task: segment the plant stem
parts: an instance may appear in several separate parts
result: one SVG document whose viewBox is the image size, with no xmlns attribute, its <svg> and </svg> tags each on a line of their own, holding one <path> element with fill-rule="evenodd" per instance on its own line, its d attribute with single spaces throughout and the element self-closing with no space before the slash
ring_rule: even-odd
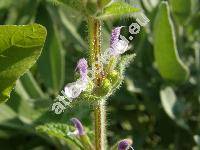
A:
<svg viewBox="0 0 200 150">
<path fill-rule="evenodd" d="M 90 64 L 91 64 L 93 68 L 92 68 L 95 73 L 96 78 L 96 85 L 99 86 L 100 86 L 103 76 L 102 66 L 99 59 L 100 59 L 101 53 L 101 21 L 97 19 L 90 17 L 89 17 L 88 21 L 89 37 L 89 46 L 90 52 L 89 50 L 90 58 Z"/>
<path fill-rule="evenodd" d="M 100 59 L 101 51 L 101 21 L 91 17 L 89 17 L 88 20 L 89 41 L 90 51 L 89 49 L 90 57 L 90 65 L 92 65 L 94 67 L 92 68 L 95 73 L 95 83 L 97 87 L 100 86 L 104 75 L 103 74 L 103 69 L 101 64 L 99 60 Z M 97 103 L 94 108 L 95 129 L 95 146 L 96 150 L 104 150 L 106 146 L 105 128 L 105 107 L 104 103 L 106 103 L 102 100 L 98 102 Z"/>
<path fill-rule="evenodd" d="M 105 106 L 104 101 L 99 102 L 96 106 L 94 111 L 95 121 L 95 146 L 96 150 L 102 150 L 106 149 L 106 142 L 105 135 L 106 137 L 105 130 L 106 132 L 105 125 Z"/>
</svg>

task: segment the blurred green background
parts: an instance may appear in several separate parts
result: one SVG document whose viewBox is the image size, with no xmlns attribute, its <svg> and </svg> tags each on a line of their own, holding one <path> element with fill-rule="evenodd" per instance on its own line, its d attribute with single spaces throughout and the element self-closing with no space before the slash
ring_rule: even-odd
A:
<svg viewBox="0 0 200 150">
<path fill-rule="evenodd" d="M 125 81 L 121 88 L 107 102 L 107 125 L 108 143 L 111 145 L 123 138 L 132 138 L 134 143 L 134 149 L 139 150 L 200 150 L 200 34 L 200 0 L 169 0 L 170 17 L 174 27 L 174 36 L 169 38 L 167 33 L 169 29 L 166 21 L 164 12 L 159 11 L 160 0 L 126 0 L 127 3 L 141 8 L 141 10 L 148 17 L 150 21 L 147 26 L 143 27 L 130 43 L 132 47 L 128 53 L 136 53 L 136 58 L 127 70 Z M 44 49 L 36 65 L 28 72 L 19 79 L 13 92 L 10 99 L 4 104 L 0 104 L 0 150 L 43 150 L 66 149 L 75 149 L 70 147 L 71 143 L 66 144 L 58 140 L 47 138 L 35 131 L 35 127 L 49 122 L 70 124 L 69 119 L 73 117 L 79 118 L 87 128 L 93 129 L 92 114 L 92 109 L 83 104 L 72 109 L 68 108 L 63 114 L 59 115 L 54 114 L 51 110 L 51 106 L 55 98 L 67 83 L 74 81 L 74 70 L 76 63 L 80 58 L 88 56 L 87 29 L 87 23 L 79 12 L 67 6 L 60 5 L 49 0 L 0 0 L 0 25 L 13 24 L 30 24 L 35 22 L 43 25 L 47 28 L 48 34 Z M 119 18 L 115 18 L 104 21 L 103 30 L 102 50 L 108 48 L 111 30 L 117 26 L 126 26 L 122 33 L 127 39 L 130 35 L 127 31 L 130 24 L 137 21 L 133 14 Z M 170 42 L 172 38 L 176 39 L 177 51 Z"/>
</svg>

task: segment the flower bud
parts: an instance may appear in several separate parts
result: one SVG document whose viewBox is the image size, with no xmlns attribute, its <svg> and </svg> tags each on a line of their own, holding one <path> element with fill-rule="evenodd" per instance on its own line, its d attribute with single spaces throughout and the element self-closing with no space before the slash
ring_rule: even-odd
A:
<svg viewBox="0 0 200 150">
<path fill-rule="evenodd" d="M 119 73 L 115 70 L 112 71 L 112 72 L 107 75 L 109 76 L 107 76 L 110 81 L 112 85 L 116 83 L 119 79 Z"/>
<path fill-rule="evenodd" d="M 110 90 L 112 86 L 111 85 L 110 80 L 106 79 L 105 78 L 102 82 L 100 87 L 96 90 L 96 94 L 99 96 L 105 96 Z"/>
<path fill-rule="evenodd" d="M 85 135 L 84 127 L 83 126 L 81 122 L 76 118 L 72 118 L 71 121 L 74 125 L 76 129 L 77 130 L 73 133 L 75 133 L 80 136 Z"/>
<path fill-rule="evenodd" d="M 122 27 L 117 27 L 113 29 L 111 34 L 110 45 L 111 49 L 113 47 L 111 46 L 119 41 L 120 32 Z"/>
<path fill-rule="evenodd" d="M 80 75 L 82 80 L 85 81 L 87 80 L 88 69 L 88 65 L 86 60 L 87 59 L 83 58 L 79 60 L 77 64 L 76 70 L 79 70 Z"/>
<path fill-rule="evenodd" d="M 129 148 L 134 149 L 131 147 L 132 141 L 133 140 L 127 139 L 123 139 L 125 140 L 121 140 L 118 145 L 118 150 L 128 150 Z"/>
</svg>

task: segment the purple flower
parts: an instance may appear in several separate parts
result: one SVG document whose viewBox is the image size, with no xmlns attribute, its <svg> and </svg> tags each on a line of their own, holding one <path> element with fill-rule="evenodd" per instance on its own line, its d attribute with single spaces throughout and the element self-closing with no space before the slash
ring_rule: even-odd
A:
<svg viewBox="0 0 200 150">
<path fill-rule="evenodd" d="M 75 134 L 79 135 L 80 136 L 85 135 L 84 127 L 83 126 L 81 122 L 76 118 L 72 118 L 71 121 L 74 125 L 76 129 Z"/>
<path fill-rule="evenodd" d="M 88 80 L 87 79 L 88 70 L 88 66 L 87 62 L 85 58 L 83 58 L 79 60 L 77 64 L 76 71 L 78 69 L 81 76 L 81 79 L 84 81 Z"/>
<path fill-rule="evenodd" d="M 83 91 L 86 89 L 89 81 L 88 80 L 88 75 L 87 77 L 88 71 L 88 65 L 86 59 L 83 58 L 79 60 L 77 64 L 76 70 L 80 70 L 79 71 L 81 78 L 76 81 L 72 83 L 67 84 L 64 89 L 65 94 L 68 98 L 73 99 L 78 97 L 81 93 Z"/>
<path fill-rule="evenodd" d="M 124 52 L 128 50 L 128 43 L 126 41 L 122 40 L 119 39 L 120 33 L 122 27 L 116 27 L 116 28 L 112 30 L 110 44 L 110 53 L 115 56 L 117 56 L 124 53 Z"/>
<path fill-rule="evenodd" d="M 118 145 L 118 150 L 126 150 L 131 147 L 132 141 L 133 140 L 127 139 L 123 139 L 125 140 L 121 140 Z"/>
<path fill-rule="evenodd" d="M 122 27 L 117 27 L 113 29 L 111 34 L 110 45 L 112 48 L 112 45 L 119 41 L 120 32 Z"/>
</svg>

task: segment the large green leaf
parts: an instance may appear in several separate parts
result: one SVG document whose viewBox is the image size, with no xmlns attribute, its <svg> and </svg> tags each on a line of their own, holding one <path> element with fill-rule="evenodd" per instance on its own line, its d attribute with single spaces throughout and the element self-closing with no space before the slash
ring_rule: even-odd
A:
<svg viewBox="0 0 200 150">
<path fill-rule="evenodd" d="M 176 44 L 176 39 L 174 31 L 174 28 L 170 16 L 168 4 L 167 2 L 162 2 L 159 8 L 159 10 L 156 18 L 154 24 L 154 51 L 155 59 L 157 66 L 158 69 L 162 77 L 167 80 L 179 83 L 185 81 L 188 77 L 188 70 L 179 57 Z"/>
<path fill-rule="evenodd" d="M 16 26 L 12 25 L 0 26 L 0 102 L 2 102 L 8 99 L 17 79 L 27 71 L 36 61 L 40 55 L 45 41 L 46 35 L 46 30 L 43 26 L 36 24 L 32 24 L 34 25 Z"/>
<path fill-rule="evenodd" d="M 98 18 L 102 18 L 102 19 L 114 16 L 120 16 L 130 14 L 136 12 L 140 11 L 139 10 L 139 8 L 132 7 L 132 6 L 126 3 L 122 2 L 114 2 L 112 3 L 106 7 L 105 7 L 103 11 L 98 17 Z"/>
<path fill-rule="evenodd" d="M 46 42 L 47 44 L 45 45 L 43 53 L 40 58 L 38 62 L 38 68 L 44 83 L 49 92 L 56 94 L 58 93 L 63 85 L 64 81 L 65 71 L 65 65 L 64 61 L 65 54 L 63 49 L 62 46 L 59 34 L 57 28 L 58 27 L 54 24 L 50 15 L 46 8 L 42 7 L 40 7 L 39 10 L 40 13 L 38 15 L 37 22 L 38 22 L 46 27 L 49 32 L 48 33 L 47 39 Z"/>
<path fill-rule="evenodd" d="M 190 15 L 191 9 L 191 0 L 170 0 L 170 2 L 172 9 L 173 13 L 175 17 L 181 24 L 185 22 L 186 21 L 188 16 Z"/>
</svg>

